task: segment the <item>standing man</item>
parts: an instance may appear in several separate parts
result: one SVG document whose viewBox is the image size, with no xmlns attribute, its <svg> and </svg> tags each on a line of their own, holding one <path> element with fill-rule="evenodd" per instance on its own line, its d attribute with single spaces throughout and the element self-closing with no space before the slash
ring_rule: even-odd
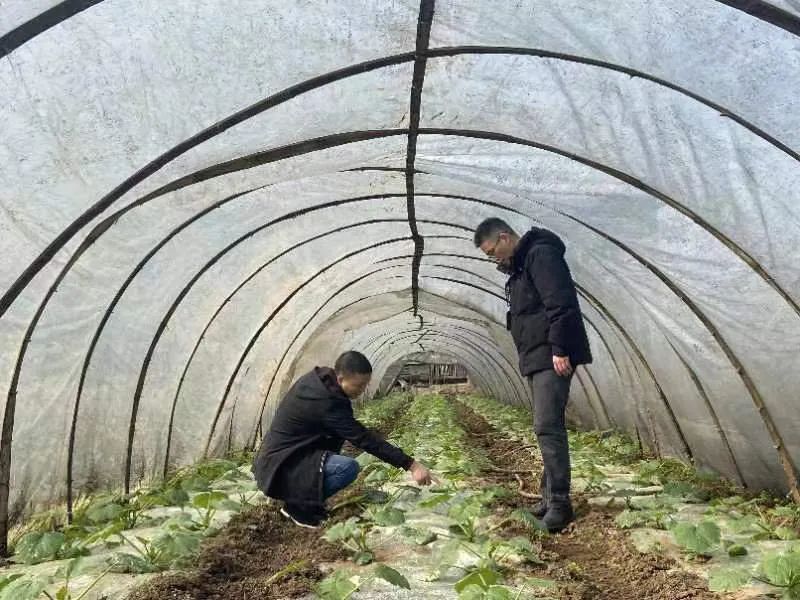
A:
<svg viewBox="0 0 800 600">
<path fill-rule="evenodd" d="M 517 348 L 521 373 L 528 378 L 534 401 L 534 427 L 544 464 L 540 488 L 543 500 L 534 507 L 534 512 L 551 532 L 562 531 L 574 518 L 570 497 L 571 474 L 565 415 L 572 376 L 577 365 L 591 363 L 592 357 L 578 302 L 576 289 L 564 256 L 566 247 L 559 237 L 548 230 L 534 227 L 521 238 L 504 220 L 492 218 L 481 223 L 475 231 L 474 242 L 484 253 L 498 263 L 498 269 L 509 276 L 506 286 L 506 294 L 509 305 L 507 324 Z"/>
<path fill-rule="evenodd" d="M 432 482 L 429 470 L 398 448 L 376 436 L 355 419 L 350 401 L 363 393 L 371 378 L 372 366 L 363 354 L 350 350 L 339 357 L 333 369 L 320 366 L 300 378 L 281 401 L 274 418 L 254 460 L 253 471 L 258 485 L 265 495 L 286 501 L 281 513 L 299 526 L 316 529 L 327 516 L 324 503 L 326 499 L 352 483 L 358 475 L 360 465 L 353 459 L 339 454 L 345 440 L 393 466 L 407 470 L 418 484 L 427 485 Z"/>
</svg>

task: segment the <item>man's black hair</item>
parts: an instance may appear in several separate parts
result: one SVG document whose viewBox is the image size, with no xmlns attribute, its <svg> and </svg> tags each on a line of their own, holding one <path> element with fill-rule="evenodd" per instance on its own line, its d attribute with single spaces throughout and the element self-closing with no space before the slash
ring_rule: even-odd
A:
<svg viewBox="0 0 800 600">
<path fill-rule="evenodd" d="M 355 351 L 348 351 L 339 356 L 335 364 L 334 369 L 338 375 L 364 375 L 372 373 L 372 366 L 366 356 L 359 352 Z"/>
<path fill-rule="evenodd" d="M 475 231 L 474 238 L 474 243 L 476 247 L 480 247 L 485 241 L 495 238 L 502 233 L 507 233 L 512 235 L 516 235 L 515 231 L 508 223 L 501 219 L 497 218 L 488 218 L 478 225 Z"/>
</svg>

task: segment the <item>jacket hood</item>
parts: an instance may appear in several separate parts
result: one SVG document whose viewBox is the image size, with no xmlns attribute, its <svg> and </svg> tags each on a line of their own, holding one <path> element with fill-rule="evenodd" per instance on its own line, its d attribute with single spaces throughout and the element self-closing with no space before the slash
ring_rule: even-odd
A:
<svg viewBox="0 0 800 600">
<path fill-rule="evenodd" d="M 302 377 L 297 382 L 297 395 L 306 399 L 317 400 L 323 400 L 330 399 L 332 396 L 348 398 L 338 383 L 336 373 L 332 368 L 326 367 L 315 367 L 313 370 Z"/>
<path fill-rule="evenodd" d="M 554 233 L 546 229 L 536 227 L 532 227 L 520 240 L 510 261 L 510 264 L 499 264 L 497 269 L 504 273 L 508 274 L 521 271 L 524 267 L 525 261 L 529 252 L 533 247 L 541 245 L 548 245 L 557 248 L 562 255 L 566 252 L 566 247 L 562 240 Z"/>
</svg>

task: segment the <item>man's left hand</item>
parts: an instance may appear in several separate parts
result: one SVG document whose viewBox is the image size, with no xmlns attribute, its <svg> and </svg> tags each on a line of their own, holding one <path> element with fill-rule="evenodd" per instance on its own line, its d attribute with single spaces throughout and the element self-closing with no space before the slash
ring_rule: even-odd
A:
<svg viewBox="0 0 800 600">
<path fill-rule="evenodd" d="M 566 377 L 570 376 L 572 374 L 573 370 L 570 360 L 568 356 L 557 356 L 553 355 L 553 361 L 554 369 L 559 376 Z"/>
</svg>

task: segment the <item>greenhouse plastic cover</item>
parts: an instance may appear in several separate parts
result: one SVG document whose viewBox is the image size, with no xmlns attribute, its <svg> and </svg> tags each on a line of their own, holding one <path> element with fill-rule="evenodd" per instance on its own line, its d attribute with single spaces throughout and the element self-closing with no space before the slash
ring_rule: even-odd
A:
<svg viewBox="0 0 800 600">
<path fill-rule="evenodd" d="M 569 417 L 577 427 L 627 430 L 655 452 L 693 460 L 748 486 L 795 492 L 800 446 L 800 268 L 800 3 L 702 0 L 419 2 L 406 1 L 138 0 L 5 0 L 0 3 L 0 257 L 0 386 L 5 403 L 0 460 L 0 508 L 13 518 L 72 495 L 105 486 L 131 489 L 177 465 L 257 444 L 282 394 L 299 374 L 349 348 L 364 350 L 375 365 L 372 394 L 389 368 L 416 352 L 439 352 L 460 360 L 479 389 L 511 404 L 530 403 L 505 324 L 504 279 L 471 243 L 474 228 L 484 217 L 501 216 L 521 232 L 532 226 L 547 227 L 563 237 L 596 361 L 575 378 Z"/>
</svg>

